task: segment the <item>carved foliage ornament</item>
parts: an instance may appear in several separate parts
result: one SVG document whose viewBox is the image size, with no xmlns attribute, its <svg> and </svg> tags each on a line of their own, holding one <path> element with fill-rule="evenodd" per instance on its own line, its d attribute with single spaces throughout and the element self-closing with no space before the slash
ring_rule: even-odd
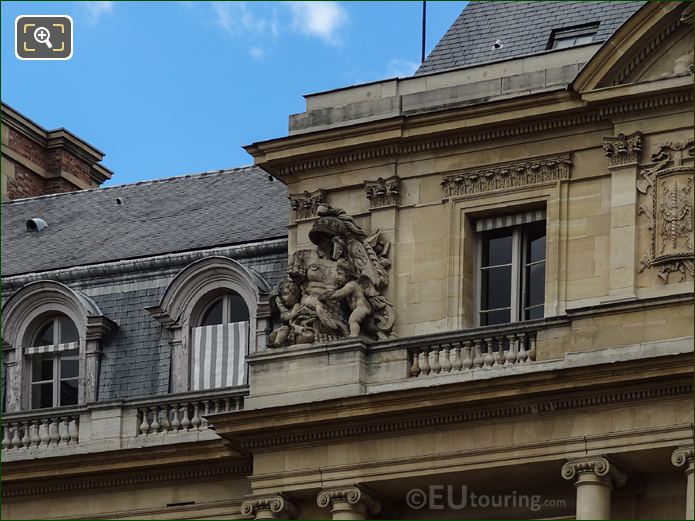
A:
<svg viewBox="0 0 695 521">
<path fill-rule="evenodd" d="M 375 181 L 365 181 L 364 184 L 366 195 L 370 202 L 370 209 L 398 205 L 400 200 L 400 180 L 397 176 L 393 176 L 387 179 L 379 178 Z"/>
<path fill-rule="evenodd" d="M 295 214 L 295 219 L 307 219 L 315 217 L 318 207 L 325 202 L 325 190 L 319 189 L 313 192 L 304 191 L 303 194 L 290 195 L 289 198 L 291 203 L 291 207 Z"/>
<path fill-rule="evenodd" d="M 681 273 L 680 282 L 684 282 L 689 274 L 693 278 L 693 214 L 692 201 L 693 169 L 692 164 L 684 165 L 684 160 L 693 160 L 693 139 L 682 142 L 668 142 L 661 145 L 656 153 L 652 154 L 653 166 L 642 171 L 636 187 L 643 196 L 644 204 L 639 206 L 639 214 L 647 217 L 650 234 L 649 249 L 641 261 L 640 273 L 647 269 L 654 267 L 659 270 L 658 276 L 664 283 L 668 283 L 670 274 L 676 272 Z"/>
<path fill-rule="evenodd" d="M 519 162 L 493 168 L 479 169 L 446 176 L 441 183 L 443 187 L 443 197 L 447 198 L 469 194 L 512 188 L 521 186 L 569 179 L 569 172 L 571 161 L 568 154 L 529 161 Z"/>
<path fill-rule="evenodd" d="M 638 162 L 642 146 L 642 136 L 640 131 L 627 136 L 622 133 L 615 137 L 603 137 L 603 148 L 605 155 L 609 158 L 610 166 L 620 166 Z"/>
<path fill-rule="evenodd" d="M 320 204 L 317 210 L 318 217 L 308 234 L 316 249 L 297 250 L 289 260 L 288 277 L 277 285 L 271 296 L 275 319 L 281 325 L 270 334 L 269 341 L 271 347 L 332 341 L 342 338 L 362 336 L 371 339 L 389 338 L 394 323 L 393 306 L 383 293 L 388 285 L 390 264 L 388 257 L 390 244 L 381 240 L 378 229 L 370 236 L 343 210 Z"/>
</svg>

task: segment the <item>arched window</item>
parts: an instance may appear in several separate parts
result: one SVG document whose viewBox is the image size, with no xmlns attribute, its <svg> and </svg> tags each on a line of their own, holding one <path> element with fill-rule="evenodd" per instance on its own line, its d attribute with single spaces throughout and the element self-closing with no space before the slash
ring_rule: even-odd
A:
<svg viewBox="0 0 695 521">
<path fill-rule="evenodd" d="M 245 384 L 245 360 L 249 347 L 250 324 L 248 307 L 243 297 L 234 291 L 227 291 L 210 298 L 203 297 L 196 307 L 200 309 L 199 319 L 192 318 L 197 325 L 191 328 L 190 355 L 191 379 L 191 390 L 199 390 L 241 385 Z"/>
<path fill-rule="evenodd" d="M 29 331 L 30 344 L 23 350 L 28 359 L 28 365 L 30 376 L 30 405 L 32 409 L 46 408 L 78 404 L 79 374 L 79 335 L 77 327 L 71 319 L 62 313 L 57 313 L 39 321 L 35 329 Z"/>
</svg>

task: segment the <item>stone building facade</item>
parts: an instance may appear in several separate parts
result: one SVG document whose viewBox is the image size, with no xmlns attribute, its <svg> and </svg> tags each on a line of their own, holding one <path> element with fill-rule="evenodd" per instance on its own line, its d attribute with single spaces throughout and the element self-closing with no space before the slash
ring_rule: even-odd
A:
<svg viewBox="0 0 695 521">
<path fill-rule="evenodd" d="M 693 519 L 693 214 L 693 17 L 691 4 L 678 2 L 470 3 L 414 76 L 308 95 L 306 112 L 290 116 L 289 136 L 248 145 L 255 167 L 6 203 L 3 207 L 3 356 L 5 380 L 3 427 L 3 518 L 54 518 L 457 519 Z M 27 232 L 24 221 L 39 217 L 50 223 L 44 231 Z"/>
</svg>

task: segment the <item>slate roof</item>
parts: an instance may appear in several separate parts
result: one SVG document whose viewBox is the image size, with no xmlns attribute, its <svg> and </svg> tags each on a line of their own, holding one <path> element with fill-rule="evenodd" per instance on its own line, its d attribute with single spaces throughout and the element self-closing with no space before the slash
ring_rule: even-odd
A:
<svg viewBox="0 0 695 521">
<path fill-rule="evenodd" d="M 472 66 L 534 54 L 546 51 L 552 30 L 585 24 L 599 22 L 598 30 L 594 38 L 594 42 L 604 41 L 646 2 L 640 1 L 630 1 L 538 2 L 471 1 L 465 8 L 416 72 L 416 75 Z M 498 38 L 504 46 L 496 51 L 492 46 Z"/>
<path fill-rule="evenodd" d="M 286 237 L 289 207 L 286 186 L 254 166 L 150 181 L 132 184 L 10 201 L 2 204 L 2 272 L 3 276 L 125 259 Z M 27 232 L 26 220 L 37 217 L 44 219 L 49 226 L 41 232 Z M 117 204 L 117 198 L 122 198 L 123 204 Z"/>
</svg>

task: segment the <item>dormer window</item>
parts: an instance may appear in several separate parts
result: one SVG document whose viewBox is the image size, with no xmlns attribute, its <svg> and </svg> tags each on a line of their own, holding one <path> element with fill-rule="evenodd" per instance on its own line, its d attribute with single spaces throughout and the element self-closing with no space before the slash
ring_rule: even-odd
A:
<svg viewBox="0 0 695 521">
<path fill-rule="evenodd" d="M 562 49 L 590 43 L 593 41 L 594 37 L 598 30 L 599 23 L 583 24 L 584 25 L 553 30 L 548 44 L 547 49 Z"/>
</svg>

